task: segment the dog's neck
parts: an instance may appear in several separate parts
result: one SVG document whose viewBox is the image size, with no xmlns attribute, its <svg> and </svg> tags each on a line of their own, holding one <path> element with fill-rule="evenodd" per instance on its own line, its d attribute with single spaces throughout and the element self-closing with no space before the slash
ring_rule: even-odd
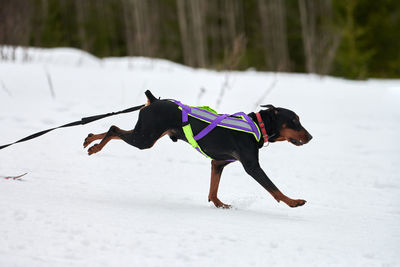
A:
<svg viewBox="0 0 400 267">
<path fill-rule="evenodd" d="M 274 140 L 279 136 L 275 121 L 274 122 L 273 115 L 267 110 L 263 110 L 265 111 L 260 111 L 260 114 L 263 121 L 264 122 L 269 141 L 273 141 Z M 253 112 L 247 115 L 252 119 L 252 120 L 258 124 L 258 121 L 255 113 Z M 263 138 L 260 138 L 259 145 L 260 149 L 264 144 L 264 142 Z"/>
</svg>

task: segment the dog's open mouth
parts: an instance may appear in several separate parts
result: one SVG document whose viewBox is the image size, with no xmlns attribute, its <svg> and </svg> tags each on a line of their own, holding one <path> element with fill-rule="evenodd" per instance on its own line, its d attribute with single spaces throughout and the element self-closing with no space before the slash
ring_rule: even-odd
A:
<svg viewBox="0 0 400 267">
<path fill-rule="evenodd" d="M 300 140 L 297 140 L 293 138 L 289 138 L 289 141 L 293 144 L 297 146 L 300 146 L 305 144 L 306 143 Z"/>
</svg>

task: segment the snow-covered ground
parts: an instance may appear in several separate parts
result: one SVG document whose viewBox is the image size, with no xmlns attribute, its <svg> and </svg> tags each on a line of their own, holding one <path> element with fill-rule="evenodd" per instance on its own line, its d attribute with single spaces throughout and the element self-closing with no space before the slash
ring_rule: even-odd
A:
<svg viewBox="0 0 400 267">
<path fill-rule="evenodd" d="M 22 181 L 0 179 L 0 266 L 291 266 L 400 266 L 400 146 L 397 142 L 400 130 L 400 80 L 351 81 L 311 75 L 277 74 L 251 71 L 227 73 L 193 69 L 163 60 L 153 60 L 144 58 L 98 59 L 75 49 L 57 49 L 51 50 L 31 49 L 17 52 L 15 61 L 0 61 L 0 145 L 11 142 L 37 131 L 56 126 L 88 116 L 119 110 L 144 103 L 146 88 L 162 98 L 174 98 L 191 105 L 209 105 L 224 113 L 258 110 L 257 104 L 272 104 L 294 110 L 300 117 L 302 123 L 315 138 L 308 144 L 299 148 L 287 143 L 274 143 L 260 151 L 260 164 L 276 185 L 289 197 L 307 199 L 306 206 L 293 209 L 277 202 L 243 170 L 239 163 L 233 163 L 224 170 L 219 191 L 220 199 L 235 208 L 228 210 L 217 209 L 207 201 L 211 162 L 183 142 L 173 143 L 165 136 L 150 150 L 141 151 L 120 141 L 112 141 L 99 153 L 89 157 L 81 145 L 87 134 L 104 132 L 113 124 L 125 129 L 134 128 L 138 113 L 117 116 L 83 126 L 54 131 L 37 139 L 0 150 L 0 175 L 15 175 L 28 172 Z"/>
</svg>

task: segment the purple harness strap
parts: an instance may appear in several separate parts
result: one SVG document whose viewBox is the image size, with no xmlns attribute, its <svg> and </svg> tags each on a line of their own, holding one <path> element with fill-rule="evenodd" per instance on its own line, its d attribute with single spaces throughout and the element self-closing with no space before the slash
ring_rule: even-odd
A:
<svg viewBox="0 0 400 267">
<path fill-rule="evenodd" d="M 250 117 L 248 117 L 248 115 L 243 112 L 239 112 L 231 115 L 227 114 L 221 115 L 214 120 L 206 127 L 193 138 L 196 140 L 196 141 L 202 138 L 206 135 L 216 127 L 220 124 L 220 122 L 229 116 L 243 116 L 249 124 L 254 132 L 257 132 L 257 130 L 254 125 L 254 123 L 251 123 L 252 121 Z"/>
<path fill-rule="evenodd" d="M 188 121 L 188 115 L 191 111 L 191 108 L 189 106 L 185 105 L 184 105 L 180 102 L 175 100 L 174 102 L 182 108 L 182 122 L 185 123 Z"/>
<path fill-rule="evenodd" d="M 241 115 L 242 115 L 250 126 L 253 132 L 256 134 L 257 138 L 259 138 L 259 132 L 253 121 L 247 114 L 243 112 L 238 112 L 240 113 L 235 113 Z"/>
<path fill-rule="evenodd" d="M 221 121 L 227 117 L 228 117 L 228 114 L 225 114 L 218 117 L 214 120 L 206 127 L 202 130 L 193 138 L 197 141 L 202 138 L 215 128 Z"/>
<path fill-rule="evenodd" d="M 204 155 L 208 157 L 200 148 L 197 143 L 197 141 L 203 138 L 215 128 L 219 125 L 227 125 L 224 119 L 230 116 L 241 116 L 245 119 L 228 118 L 232 121 L 236 121 L 236 126 L 231 124 L 229 128 L 239 130 L 245 130 L 244 125 L 238 126 L 237 121 L 243 121 L 245 120 L 251 129 L 252 133 L 254 133 L 257 140 L 259 139 L 261 135 L 252 119 L 248 115 L 243 112 L 240 112 L 230 115 L 227 114 L 219 115 L 213 113 L 211 115 L 215 117 L 212 121 L 210 117 L 206 120 L 205 116 L 203 118 L 210 123 L 195 136 L 194 137 L 191 129 L 188 125 L 188 115 L 194 115 L 192 114 L 200 109 L 198 108 L 193 108 L 189 106 L 185 105 L 178 101 L 174 100 L 174 103 L 180 107 L 182 111 L 182 122 L 185 134 L 186 137 L 195 149 Z M 190 134 L 185 131 L 187 126 L 190 128 Z M 251 133 L 249 128 L 247 126 L 247 132 Z M 227 161 L 236 161 L 234 159 Z M 200 116 L 197 111 L 198 116 L 201 117 L 203 116 Z M 207 111 L 202 110 L 206 113 Z M 207 113 L 211 114 L 210 112 Z"/>
</svg>

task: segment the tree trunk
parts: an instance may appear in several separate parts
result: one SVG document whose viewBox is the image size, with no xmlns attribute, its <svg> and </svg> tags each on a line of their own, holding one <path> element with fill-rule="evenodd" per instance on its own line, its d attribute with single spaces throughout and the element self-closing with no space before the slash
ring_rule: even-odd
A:
<svg viewBox="0 0 400 267">
<path fill-rule="evenodd" d="M 265 58 L 269 70 L 276 71 L 290 71 L 290 69 L 287 37 L 286 20 L 286 15 L 284 1 L 280 0 L 258 0 L 259 13 L 261 22 L 261 29 L 262 33 Z"/>
<path fill-rule="evenodd" d="M 299 0 L 299 6 L 304 52 L 306 60 L 306 70 L 310 73 L 327 74 L 330 72 L 335 55 L 340 42 L 340 34 L 330 26 L 333 20 L 332 4 L 331 0 L 316 1 L 312 0 Z"/>
<path fill-rule="evenodd" d="M 181 44 L 183 52 L 184 62 L 186 65 L 193 66 L 195 65 L 192 51 L 192 47 L 191 43 L 190 38 L 191 37 L 188 30 L 189 28 L 187 17 L 187 13 L 186 2 L 185 0 L 176 0 L 177 5 L 178 15 L 180 34 Z"/>
<path fill-rule="evenodd" d="M 86 36 L 85 22 L 87 7 L 86 1 L 79 0 L 75 0 L 76 14 L 78 31 L 79 41 L 80 39 L 81 48 L 85 50 L 85 51 L 89 51 L 89 47 L 87 35 Z"/>
<path fill-rule="evenodd" d="M 154 13 L 153 9 L 157 10 L 157 5 L 151 1 L 152 7 L 151 12 L 149 6 L 150 1 L 134 0 L 124 0 L 124 11 L 125 33 L 127 44 L 127 48 L 129 55 L 134 55 L 151 57 L 155 55 L 158 48 L 157 35 L 158 37 L 158 21 Z"/>
<path fill-rule="evenodd" d="M 205 19 L 204 8 L 202 4 L 206 3 L 201 0 L 191 0 L 189 2 L 191 14 L 192 23 L 192 27 L 191 31 L 193 35 L 194 45 L 192 48 L 194 49 L 196 57 L 196 66 L 204 68 L 207 66 L 207 46 L 205 34 L 205 25 L 204 21 Z"/>
</svg>

